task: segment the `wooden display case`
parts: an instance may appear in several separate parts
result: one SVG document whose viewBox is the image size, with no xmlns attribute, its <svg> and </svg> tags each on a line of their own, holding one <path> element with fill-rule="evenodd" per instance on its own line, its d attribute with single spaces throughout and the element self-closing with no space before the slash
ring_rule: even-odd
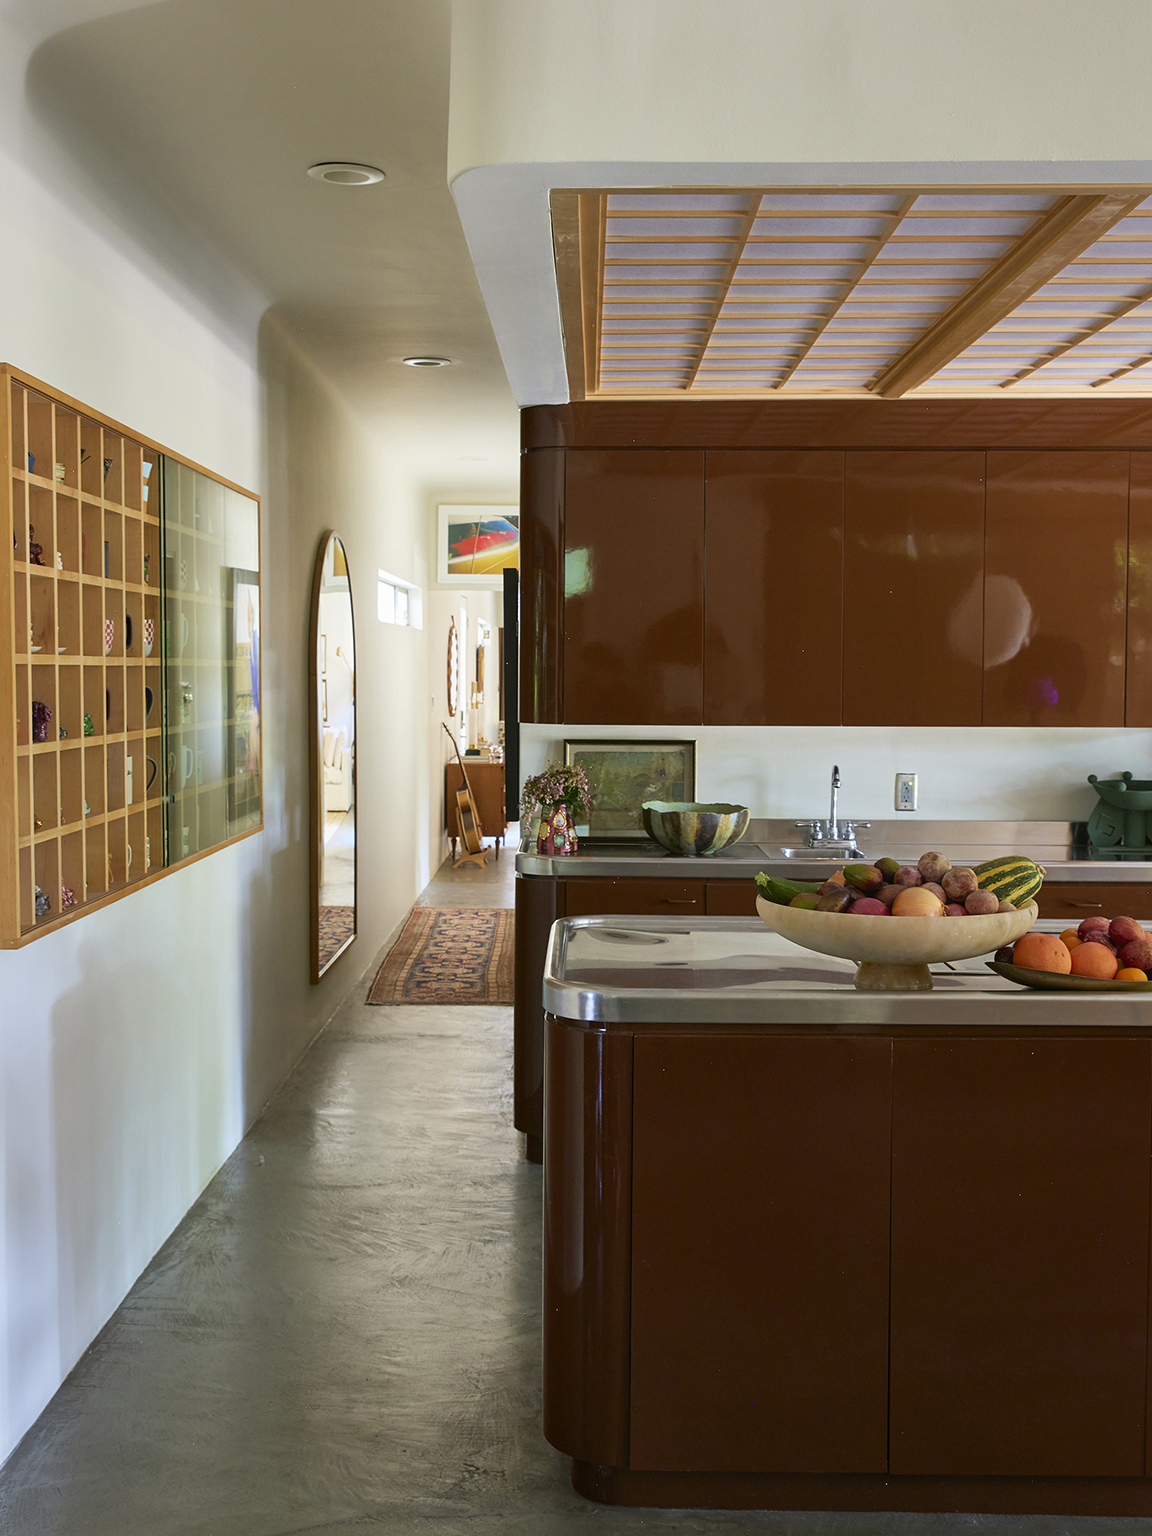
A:
<svg viewBox="0 0 1152 1536">
<path fill-rule="evenodd" d="M 0 406 L 12 548 L 8 579 L 0 581 L 0 630 L 9 653 L 0 666 L 0 945 L 17 947 L 165 872 L 182 854 L 171 846 L 171 702 L 164 699 L 171 647 L 166 645 L 165 540 L 162 481 L 170 466 L 219 485 L 146 439 L 8 366 L 0 368 Z M 231 839 L 236 831 L 218 817 L 197 838 L 194 854 Z M 255 818 L 246 815 L 243 832 L 259 828 L 258 802 Z"/>
</svg>

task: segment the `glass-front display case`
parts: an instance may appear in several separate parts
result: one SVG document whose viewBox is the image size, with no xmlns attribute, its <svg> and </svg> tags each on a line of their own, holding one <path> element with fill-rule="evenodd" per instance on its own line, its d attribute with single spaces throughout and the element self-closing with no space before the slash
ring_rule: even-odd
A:
<svg viewBox="0 0 1152 1536">
<path fill-rule="evenodd" d="M 164 762 L 166 863 L 173 866 L 260 825 L 262 812 L 260 658 L 259 505 L 253 498 L 167 455 L 161 459 L 165 677 L 164 718 L 166 753 Z"/>
</svg>

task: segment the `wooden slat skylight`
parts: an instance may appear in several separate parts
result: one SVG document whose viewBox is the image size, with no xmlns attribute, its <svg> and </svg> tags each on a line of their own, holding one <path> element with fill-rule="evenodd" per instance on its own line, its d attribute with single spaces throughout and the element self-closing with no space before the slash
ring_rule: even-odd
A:
<svg viewBox="0 0 1152 1536">
<path fill-rule="evenodd" d="M 554 194 L 553 213 L 570 374 L 576 396 L 864 394 L 1134 391 L 1152 388 L 1152 198 L 1140 201 L 1148 189 L 995 189 L 982 190 L 904 189 L 805 192 L 755 189 Z"/>
</svg>

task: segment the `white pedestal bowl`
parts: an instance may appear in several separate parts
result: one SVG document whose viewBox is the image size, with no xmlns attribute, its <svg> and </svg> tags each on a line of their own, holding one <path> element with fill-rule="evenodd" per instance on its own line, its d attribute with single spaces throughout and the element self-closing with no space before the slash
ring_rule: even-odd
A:
<svg viewBox="0 0 1152 1536">
<path fill-rule="evenodd" d="M 989 953 L 1015 941 L 1031 928 L 1039 916 L 1034 900 L 1016 911 L 980 916 L 950 917 L 870 917 L 841 913 L 830 913 L 778 905 L 757 896 L 756 907 L 766 926 L 788 940 L 815 952 L 859 962 L 854 985 L 860 990 L 932 990 L 929 964 L 972 958 Z"/>
</svg>

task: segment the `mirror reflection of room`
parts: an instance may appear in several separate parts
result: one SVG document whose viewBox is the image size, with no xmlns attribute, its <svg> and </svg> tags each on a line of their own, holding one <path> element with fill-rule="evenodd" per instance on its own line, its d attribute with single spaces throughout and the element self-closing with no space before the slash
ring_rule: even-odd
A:
<svg viewBox="0 0 1152 1536">
<path fill-rule="evenodd" d="M 319 967 L 322 971 L 354 935 L 356 899 L 355 710 L 355 648 L 352 601 L 345 549 L 334 534 L 325 547 L 317 600 L 316 633 L 321 744 L 320 763 L 320 821 L 318 889 Z"/>
</svg>

